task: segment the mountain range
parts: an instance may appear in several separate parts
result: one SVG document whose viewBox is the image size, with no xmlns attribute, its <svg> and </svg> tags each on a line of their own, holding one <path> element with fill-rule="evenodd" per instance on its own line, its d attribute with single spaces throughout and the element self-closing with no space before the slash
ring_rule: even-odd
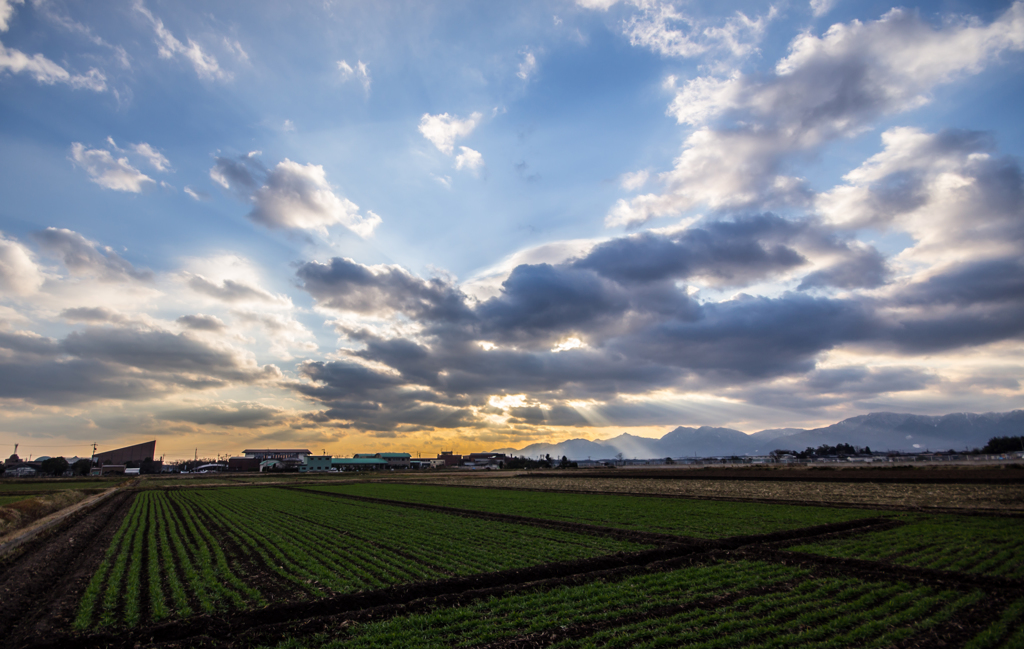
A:
<svg viewBox="0 0 1024 649">
<path fill-rule="evenodd" d="M 825 427 L 808 430 L 792 428 L 770 429 L 750 434 L 734 429 L 703 426 L 698 428 L 678 427 L 659 439 L 635 436 L 627 433 L 605 440 L 570 439 L 554 444 L 532 444 L 521 449 L 505 448 L 494 451 L 517 456 L 536 457 L 547 454 L 557 458 L 565 456 L 572 460 L 609 459 L 620 453 L 627 459 L 698 457 L 741 455 L 765 455 L 776 449 L 803 450 L 808 447 L 845 443 L 860 447 L 867 446 L 876 451 L 930 451 L 983 447 L 991 437 L 1024 435 L 1024 409 L 1009 412 L 977 414 L 961 413 L 933 416 L 881 412 L 853 417 Z"/>
</svg>

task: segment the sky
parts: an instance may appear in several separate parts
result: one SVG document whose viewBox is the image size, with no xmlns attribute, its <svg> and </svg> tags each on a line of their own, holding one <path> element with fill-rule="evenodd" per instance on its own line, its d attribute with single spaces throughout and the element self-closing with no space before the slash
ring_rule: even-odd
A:
<svg viewBox="0 0 1024 649">
<path fill-rule="evenodd" d="M 1006 411 L 1024 407 L 1024 119 L 1024 3 L 947 0 L 903 7 L 869 0 L 674 2 L 668 0 L 287 2 L 0 0 L 0 454 L 73 456 L 154 439 L 165 459 L 238 455 L 246 448 L 295 447 L 331 453 L 478 451 L 574 438 L 605 439 L 624 432 L 656 438 L 678 426 L 726 426 L 749 432 L 778 427 L 816 427 L 875 410 L 929 414 Z"/>
</svg>

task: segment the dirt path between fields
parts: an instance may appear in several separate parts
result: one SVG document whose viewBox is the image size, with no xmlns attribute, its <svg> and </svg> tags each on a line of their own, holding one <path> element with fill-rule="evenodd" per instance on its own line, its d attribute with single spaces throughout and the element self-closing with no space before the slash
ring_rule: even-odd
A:
<svg viewBox="0 0 1024 649">
<path fill-rule="evenodd" d="M 104 555 L 105 551 L 129 508 L 134 492 L 118 490 L 93 510 L 80 510 L 62 519 L 62 532 L 25 548 L 17 559 L 6 564 L 0 573 L 0 646 L 11 649 L 32 646 L 44 638 L 62 629 L 69 629 L 80 597 Z"/>
</svg>

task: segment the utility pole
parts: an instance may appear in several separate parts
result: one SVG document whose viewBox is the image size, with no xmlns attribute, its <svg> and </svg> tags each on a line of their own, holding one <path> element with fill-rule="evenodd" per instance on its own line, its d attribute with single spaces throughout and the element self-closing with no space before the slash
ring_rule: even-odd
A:
<svg viewBox="0 0 1024 649">
<path fill-rule="evenodd" d="M 198 457 L 198 447 L 197 449 L 196 447 L 195 452 L 194 460 L 197 461 Z"/>
</svg>

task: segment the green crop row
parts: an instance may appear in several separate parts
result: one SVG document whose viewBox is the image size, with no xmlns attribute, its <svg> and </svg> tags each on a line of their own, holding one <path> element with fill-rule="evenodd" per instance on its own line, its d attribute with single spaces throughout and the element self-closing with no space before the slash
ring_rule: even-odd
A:
<svg viewBox="0 0 1024 649">
<path fill-rule="evenodd" d="M 171 497 L 187 504 L 205 520 L 216 521 L 219 528 L 245 554 L 264 566 L 276 579 L 313 596 L 454 576 L 524 567 L 544 562 L 569 560 L 643 548 L 633 543 L 530 527 L 492 523 L 442 514 L 349 501 L 315 493 L 273 489 L 230 488 L 172 493 Z"/>
<path fill-rule="evenodd" d="M 646 546 L 605 538 L 479 520 L 345 500 L 323 494 L 268 488 L 228 488 L 204 490 L 140 491 L 84 593 L 74 625 L 80 632 L 96 626 L 137 626 L 170 618 L 258 607 L 268 602 L 256 585 L 285 598 L 314 597 L 454 576 L 489 572 L 640 549 Z"/>
<path fill-rule="evenodd" d="M 568 635 L 551 647 L 793 647 L 884 647 L 941 624 L 984 596 L 979 592 L 965 593 L 899 583 L 875 583 L 852 578 L 811 578 L 808 573 L 792 567 L 740 561 L 720 563 L 628 578 L 614 583 L 599 582 L 490 599 L 459 608 L 442 608 L 374 623 L 349 625 L 315 637 L 291 639 L 276 645 L 276 649 L 329 649 L 355 647 L 464 647 L 523 638 L 525 647 L 531 636 Z M 711 598 L 732 592 L 736 598 L 724 603 Z M 768 591 L 749 592 L 767 585 Z"/>
<path fill-rule="evenodd" d="M 906 517 L 907 524 L 896 528 L 823 543 L 798 545 L 788 549 L 828 556 L 893 562 L 906 566 L 1001 576 L 1009 578 L 1024 578 L 1024 537 L 1021 533 L 1023 527 L 1019 519 L 993 517 L 916 514 Z"/>
<path fill-rule="evenodd" d="M 879 511 L 712 501 L 620 495 L 560 493 L 436 486 L 376 483 L 303 487 L 309 490 L 538 518 L 703 538 L 720 538 L 732 536 L 761 534 L 877 516 Z"/>
<path fill-rule="evenodd" d="M 173 615 L 187 616 L 193 613 L 193 599 L 203 611 L 210 613 L 229 608 L 243 608 L 264 603 L 259 594 L 236 577 L 218 543 L 209 532 L 196 526 L 193 512 L 176 512 L 163 493 L 142 491 L 137 496 L 80 601 L 74 625 L 75 630 L 83 631 L 95 626 L 137 626 L 145 621 L 158 622 Z M 143 615 L 148 605 L 148 615 Z"/>
</svg>

